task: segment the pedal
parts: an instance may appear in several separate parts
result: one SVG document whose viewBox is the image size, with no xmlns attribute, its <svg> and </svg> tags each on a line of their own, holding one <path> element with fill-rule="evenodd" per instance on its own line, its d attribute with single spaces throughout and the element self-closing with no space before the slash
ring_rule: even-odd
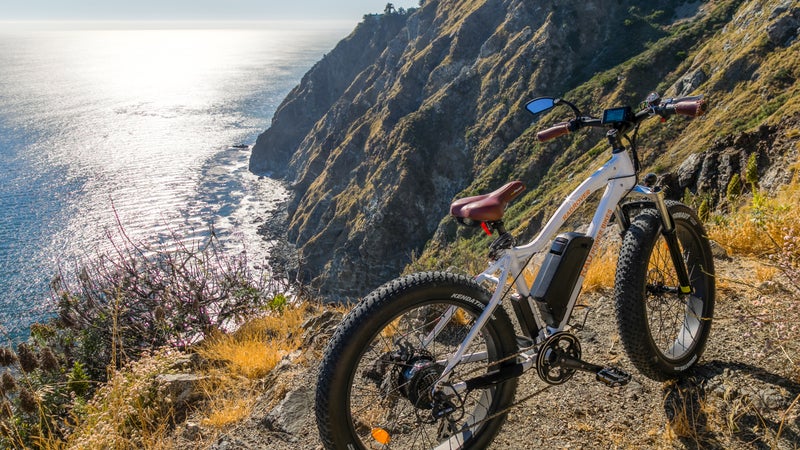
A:
<svg viewBox="0 0 800 450">
<path fill-rule="evenodd" d="M 614 367 L 604 367 L 596 373 L 596 380 L 601 382 L 610 387 L 617 387 L 627 385 L 631 379 L 631 375 L 621 369 Z"/>
</svg>

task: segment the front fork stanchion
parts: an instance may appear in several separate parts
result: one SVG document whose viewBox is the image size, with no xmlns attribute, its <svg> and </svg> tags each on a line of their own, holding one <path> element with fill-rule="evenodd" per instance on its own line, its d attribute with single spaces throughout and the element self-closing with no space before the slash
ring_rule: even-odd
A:
<svg viewBox="0 0 800 450">
<path fill-rule="evenodd" d="M 661 217 L 663 231 L 662 233 L 667 243 L 671 258 L 676 271 L 681 293 L 686 294 L 691 293 L 691 287 L 685 261 L 681 252 L 673 219 L 669 212 L 668 208 L 664 199 L 664 191 L 659 188 L 654 188 L 652 192 L 655 203 Z"/>
</svg>

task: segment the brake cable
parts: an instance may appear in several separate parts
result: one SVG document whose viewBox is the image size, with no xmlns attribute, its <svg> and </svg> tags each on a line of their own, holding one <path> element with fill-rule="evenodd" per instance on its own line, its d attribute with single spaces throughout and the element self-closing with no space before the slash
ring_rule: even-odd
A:
<svg viewBox="0 0 800 450">
<path fill-rule="evenodd" d="M 624 139 L 628 142 L 633 158 L 635 173 L 638 174 L 641 169 L 636 143 L 638 139 L 639 124 L 637 123 L 635 127 L 634 126 L 633 139 L 629 138 L 627 134 L 623 134 Z"/>
</svg>

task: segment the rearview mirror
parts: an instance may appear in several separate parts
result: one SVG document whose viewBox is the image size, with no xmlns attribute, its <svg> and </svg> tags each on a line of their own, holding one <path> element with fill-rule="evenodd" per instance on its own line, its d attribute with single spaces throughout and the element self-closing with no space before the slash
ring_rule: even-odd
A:
<svg viewBox="0 0 800 450">
<path fill-rule="evenodd" d="M 527 110 L 533 114 L 538 114 L 548 110 L 554 107 L 556 103 L 554 98 L 548 97 L 542 97 L 529 101 L 525 106 Z"/>
</svg>

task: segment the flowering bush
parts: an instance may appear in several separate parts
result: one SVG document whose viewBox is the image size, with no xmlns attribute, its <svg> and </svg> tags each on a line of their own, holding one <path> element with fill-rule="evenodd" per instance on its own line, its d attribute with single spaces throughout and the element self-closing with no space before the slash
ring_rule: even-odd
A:
<svg viewBox="0 0 800 450">
<path fill-rule="evenodd" d="M 205 241 L 186 244 L 176 238 L 172 246 L 153 247 L 131 242 L 123 232 L 120 239 L 111 239 L 113 251 L 75 269 L 72 276 L 66 276 L 63 269 L 53 280 L 51 285 L 56 311 L 55 317 L 46 324 L 33 324 L 28 342 L 0 349 L 0 366 L 13 367 L 0 380 L 0 448 L 28 448 L 46 442 L 63 442 L 72 429 L 75 418 L 86 411 L 96 387 L 123 368 L 162 347 L 185 348 L 221 330 L 234 328 L 246 318 L 285 304 L 285 283 L 278 285 L 275 279 L 255 276 L 249 267 L 244 253 L 232 256 L 223 251 L 213 232 Z"/>
<path fill-rule="evenodd" d="M 58 319 L 53 324 L 78 345 L 79 357 L 92 377 L 102 377 L 109 365 L 119 367 L 142 352 L 152 350 L 166 345 L 183 348 L 203 339 L 208 333 L 234 326 L 244 317 L 268 306 L 278 291 L 272 280 L 254 276 L 243 253 L 231 256 L 221 251 L 213 232 L 208 240 L 187 245 L 180 242 L 173 248 L 152 248 L 125 240 L 122 245 L 115 243 L 114 253 L 103 255 L 92 263 L 77 269 L 71 280 L 59 274 L 51 284 L 57 306 Z"/>
</svg>

